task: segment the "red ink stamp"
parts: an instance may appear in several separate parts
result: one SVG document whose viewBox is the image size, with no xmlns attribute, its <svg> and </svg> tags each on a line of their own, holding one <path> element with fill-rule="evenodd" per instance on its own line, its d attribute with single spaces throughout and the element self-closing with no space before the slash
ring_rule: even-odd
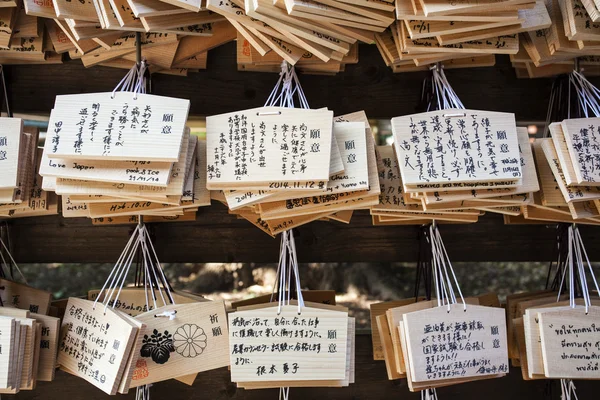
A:
<svg viewBox="0 0 600 400">
<path fill-rule="evenodd" d="M 133 373 L 132 380 L 137 380 L 147 378 L 149 375 L 149 373 L 146 361 L 142 359 L 138 359 L 136 363 L 136 368 L 135 368 Z"/>
</svg>

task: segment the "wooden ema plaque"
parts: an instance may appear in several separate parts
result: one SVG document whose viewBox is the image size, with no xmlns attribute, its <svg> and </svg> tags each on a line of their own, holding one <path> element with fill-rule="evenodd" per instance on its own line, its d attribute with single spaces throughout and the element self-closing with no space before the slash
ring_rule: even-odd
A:
<svg viewBox="0 0 600 400">
<path fill-rule="evenodd" d="M 229 365 L 227 318 L 223 302 L 206 301 L 199 303 L 168 305 L 137 316 L 136 319 L 146 324 L 140 334 L 144 336 L 140 346 L 133 349 L 135 367 L 130 387 L 136 387 L 185 375 L 222 367 Z M 167 314 L 174 315 L 171 319 Z"/>
<path fill-rule="evenodd" d="M 57 96 L 54 108 L 50 117 L 48 135 L 51 145 L 48 157 L 52 158 L 125 161 L 152 161 L 175 162 L 178 158 L 189 108 L 189 100 L 126 92 L 66 95 Z"/>
<path fill-rule="evenodd" d="M 423 184 L 438 184 L 437 189 L 445 189 L 455 182 L 470 183 L 481 181 L 497 181 L 518 182 L 522 177 L 520 158 L 514 114 L 471 110 L 450 109 L 392 118 L 392 129 L 403 182 L 408 186 Z"/>
<path fill-rule="evenodd" d="M 422 382 L 460 378 L 478 377 L 508 373 L 508 357 L 505 314 L 503 309 L 488 307 L 468 305 L 465 312 L 462 304 L 452 304 L 449 312 L 446 306 L 404 314 L 403 318 L 412 379 L 413 382 Z"/>
<path fill-rule="evenodd" d="M 263 308 L 234 312 L 229 315 L 229 344 L 232 382 L 299 381 L 346 380 L 347 360 L 348 312 L 311 307 L 303 307 L 299 315 L 297 305 L 282 306 L 279 315 L 277 306 L 268 306 Z"/>
<path fill-rule="evenodd" d="M 207 164 L 208 180 L 207 187 L 212 190 L 259 186 L 268 190 L 297 189 L 301 190 L 323 188 L 329 179 L 329 168 L 332 138 L 333 112 L 326 110 L 315 110 L 272 107 L 264 107 L 207 117 Z"/>
<path fill-rule="evenodd" d="M 0 278 L 0 295 L 2 302 L 5 306 L 10 306 L 21 309 L 27 310 L 33 313 L 47 314 L 52 297 L 51 293 L 34 288 L 27 285 L 14 282 L 6 279 Z"/>
<path fill-rule="evenodd" d="M 5 351 L 0 352 L 0 388 L 8 388 L 13 383 L 11 367 L 15 350 L 15 345 L 14 341 L 16 333 L 15 332 L 16 327 L 14 318 L 6 317 L 0 317 L 0 345 Z"/>
<path fill-rule="evenodd" d="M 541 348 L 543 356 L 544 375 L 549 378 L 596 379 L 600 379 L 600 306 L 590 306 L 588 314 L 582 305 L 575 308 L 553 311 L 547 310 L 536 314 L 539 321 Z"/>
<path fill-rule="evenodd" d="M 18 187 L 18 172 L 19 160 L 22 144 L 21 145 L 22 129 L 22 119 L 16 118 L 0 118 L 0 167 L 3 172 L 0 176 L 0 188 L 12 189 Z"/>
<path fill-rule="evenodd" d="M 79 376 L 108 394 L 115 395 L 122 380 L 126 380 L 130 371 L 125 370 L 133 344 L 140 328 L 133 324 L 119 313 L 109 308 L 105 309 L 103 304 L 99 303 L 94 307 L 94 302 L 75 298 L 69 298 L 61 328 L 61 337 L 59 346 L 58 363 L 63 369 L 72 374 Z"/>
<path fill-rule="evenodd" d="M 600 118 L 583 118 L 579 119 L 570 119 L 562 122 L 562 128 L 573 167 L 576 178 L 576 184 L 583 185 L 600 185 Z"/>
</svg>

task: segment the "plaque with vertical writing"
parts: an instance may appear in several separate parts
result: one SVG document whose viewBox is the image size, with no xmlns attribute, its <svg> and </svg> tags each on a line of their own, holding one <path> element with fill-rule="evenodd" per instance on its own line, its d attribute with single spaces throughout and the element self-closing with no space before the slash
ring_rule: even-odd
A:
<svg viewBox="0 0 600 400">
<path fill-rule="evenodd" d="M 523 175 L 514 114 L 460 109 L 450 109 L 392 118 L 392 129 L 402 180 L 405 185 L 430 184 L 438 184 L 451 186 L 453 182 L 504 181 L 516 181 L 521 179 Z"/>
</svg>

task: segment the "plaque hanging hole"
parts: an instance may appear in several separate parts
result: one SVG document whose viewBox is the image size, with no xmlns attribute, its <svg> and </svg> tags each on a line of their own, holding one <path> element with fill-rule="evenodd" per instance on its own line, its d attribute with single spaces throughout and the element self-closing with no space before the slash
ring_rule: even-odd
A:
<svg viewBox="0 0 600 400">
<path fill-rule="evenodd" d="M 451 113 L 449 114 L 443 114 L 443 117 L 446 118 L 451 118 L 466 117 L 466 113 Z"/>
<path fill-rule="evenodd" d="M 266 116 L 277 115 L 281 115 L 281 111 L 275 111 L 271 112 L 257 112 L 256 115 L 259 116 Z"/>
</svg>

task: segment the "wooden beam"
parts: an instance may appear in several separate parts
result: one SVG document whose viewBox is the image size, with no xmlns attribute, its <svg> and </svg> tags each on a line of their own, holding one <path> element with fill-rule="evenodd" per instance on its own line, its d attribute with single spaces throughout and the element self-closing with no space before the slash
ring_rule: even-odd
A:
<svg viewBox="0 0 600 400">
<path fill-rule="evenodd" d="M 359 49 L 359 64 L 347 65 L 345 71 L 334 76 L 301 75 L 300 79 L 311 108 L 329 107 L 337 114 L 344 114 L 364 109 L 369 118 L 388 118 L 413 113 L 420 98 L 422 81 L 427 73 L 421 72 L 393 74 L 390 68 L 386 67 L 375 46 L 362 44 Z M 190 115 L 211 115 L 263 105 L 278 78 L 276 74 L 237 71 L 235 43 L 230 43 L 209 51 L 207 70 L 181 77 L 158 74 L 153 75 L 153 92 L 162 95 L 191 99 Z M 496 67 L 449 70 L 446 72 L 448 79 L 466 107 L 486 110 L 514 112 L 519 121 L 545 120 L 551 79 L 517 79 L 507 56 L 498 56 Z M 121 69 L 102 67 L 84 68 L 79 61 L 70 61 L 60 65 L 30 65 L 6 66 L 11 105 L 15 112 L 30 113 L 48 113 L 53 106 L 56 94 L 111 91 L 124 75 L 125 71 Z M 599 78 L 591 78 L 592 83 L 600 84 Z"/>
<path fill-rule="evenodd" d="M 371 335 L 356 335 L 356 383 L 346 388 L 294 388 L 290 390 L 290 398 L 297 399 L 374 400 L 397 398 L 416 400 L 420 399 L 420 393 L 410 393 L 404 380 L 388 381 L 384 361 L 372 361 Z M 154 384 L 151 390 L 151 396 L 159 399 L 180 400 L 202 400 L 206 399 L 217 400 L 227 399 L 240 400 L 278 399 L 278 389 L 258 390 L 246 390 L 237 388 L 235 384 L 230 382 L 230 374 L 227 367 L 199 374 L 192 387 L 173 380 Z M 487 400 L 525 399 L 543 399 L 547 380 L 523 381 L 520 369 L 512 368 L 505 378 L 486 380 L 441 388 L 437 390 L 440 399 L 448 400 L 485 398 Z M 90 400 L 110 399 L 110 397 L 83 380 L 59 371 L 54 382 L 38 382 L 35 391 L 21 391 L 16 397 L 23 400 L 32 400 L 39 399 L 41 395 L 44 400 L 83 399 Z M 577 392 L 579 399 L 594 399 L 599 387 L 598 381 L 576 381 Z M 557 379 L 553 384 L 552 399 L 557 398 L 560 394 L 560 385 Z M 127 395 L 118 398 L 135 399 L 135 389 Z"/>
<path fill-rule="evenodd" d="M 279 239 L 273 239 L 249 223 L 229 214 L 223 205 L 214 203 L 211 207 L 200 208 L 195 222 L 166 223 L 149 224 L 159 258 L 163 262 L 278 262 Z M 18 263 L 39 263 L 62 262 L 77 263 L 100 262 L 115 262 L 129 238 L 133 226 L 93 226 L 91 220 L 83 218 L 64 219 L 58 216 L 43 217 L 9 220 L 13 255 Z M 372 226 L 369 214 L 365 211 L 355 212 L 350 224 L 316 221 L 295 229 L 299 262 L 416 262 L 418 253 L 417 226 Z M 501 216 L 490 214 L 482 216 L 478 223 L 462 225 L 441 225 L 440 230 L 452 261 L 549 261 L 555 259 L 555 225 L 504 225 Z M 600 228 L 581 225 L 580 229 L 591 261 L 600 261 L 600 247 L 592 244 L 598 243 Z"/>
</svg>

